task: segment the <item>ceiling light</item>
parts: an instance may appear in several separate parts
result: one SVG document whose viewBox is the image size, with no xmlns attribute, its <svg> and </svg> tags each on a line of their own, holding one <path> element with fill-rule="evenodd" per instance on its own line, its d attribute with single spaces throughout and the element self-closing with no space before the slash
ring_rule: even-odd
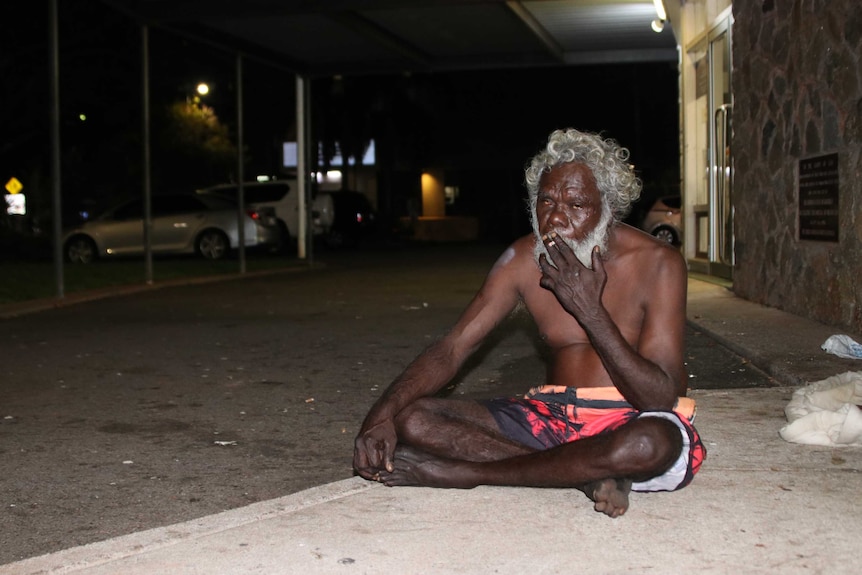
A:
<svg viewBox="0 0 862 575">
<path fill-rule="evenodd" d="M 664 25 L 664 20 L 656 19 L 651 22 L 651 27 L 654 32 L 658 33 L 662 32 Z"/>
<path fill-rule="evenodd" d="M 659 21 L 663 22 L 667 20 L 667 15 L 663 4 L 663 0 L 653 0 L 657 16 Z"/>
</svg>

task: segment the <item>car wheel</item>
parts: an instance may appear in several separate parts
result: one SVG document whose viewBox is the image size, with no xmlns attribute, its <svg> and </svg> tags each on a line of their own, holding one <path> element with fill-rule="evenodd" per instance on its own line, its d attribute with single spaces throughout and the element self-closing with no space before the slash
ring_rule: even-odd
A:
<svg viewBox="0 0 862 575">
<path fill-rule="evenodd" d="M 669 227 L 663 227 L 660 227 L 653 231 L 653 235 L 657 238 L 668 243 L 672 245 L 677 245 L 679 240 L 676 231 Z"/>
<path fill-rule="evenodd" d="M 76 236 L 67 241 L 64 252 L 68 261 L 74 264 L 87 264 L 93 262 L 97 257 L 97 248 L 94 241 L 90 238 L 85 236 Z"/>
<path fill-rule="evenodd" d="M 203 258 L 211 260 L 218 260 L 224 258 L 229 250 L 229 244 L 227 236 L 222 231 L 214 230 L 206 230 L 199 235 L 197 241 L 197 251 Z"/>
</svg>

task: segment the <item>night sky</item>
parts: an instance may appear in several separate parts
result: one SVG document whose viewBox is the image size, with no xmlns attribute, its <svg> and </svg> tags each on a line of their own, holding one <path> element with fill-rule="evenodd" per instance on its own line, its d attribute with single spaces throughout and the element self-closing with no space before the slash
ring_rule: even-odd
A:
<svg viewBox="0 0 862 575">
<path fill-rule="evenodd" d="M 463 213 L 516 210 L 521 216 L 523 166 L 555 128 L 569 127 L 599 132 L 629 148 L 649 197 L 672 191 L 678 180 L 678 140 L 677 73 L 674 64 L 662 63 L 460 72 L 405 76 L 345 77 L 340 81 L 325 78 L 312 81 L 312 125 L 316 138 L 375 138 L 379 149 L 398 150 L 387 169 L 399 173 L 440 166 L 461 187 L 462 199 L 457 209 Z M 60 1 L 60 81 L 64 203 L 71 206 L 88 199 L 102 202 L 141 190 L 141 32 L 137 24 L 95 0 Z M 50 186 L 48 2 L 4 3 L 0 15 L 6 32 L 0 40 L 0 70 L 4 79 L 0 93 L 0 180 L 14 176 L 26 182 L 35 209 Z M 235 134 L 235 57 L 157 29 L 150 29 L 151 105 L 156 118 L 168 103 L 189 97 L 198 81 L 210 82 L 213 91 L 206 101 L 229 130 Z M 291 74 L 253 61 L 244 62 L 244 119 L 247 156 L 246 175 L 280 172 L 280 143 L 295 136 L 295 80 Z M 195 174 L 157 173 L 153 183 L 161 187 L 193 180 Z M 402 211 L 404 203 L 387 202 L 390 210 Z"/>
</svg>

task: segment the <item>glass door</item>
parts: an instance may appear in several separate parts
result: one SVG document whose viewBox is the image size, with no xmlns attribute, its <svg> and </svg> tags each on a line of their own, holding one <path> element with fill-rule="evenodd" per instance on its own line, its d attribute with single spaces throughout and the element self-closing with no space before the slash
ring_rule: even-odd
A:
<svg viewBox="0 0 862 575">
<path fill-rule="evenodd" d="M 733 209 L 732 196 L 733 173 L 731 144 L 732 116 L 733 107 L 730 81 L 731 77 L 730 32 L 729 22 L 725 21 L 723 25 L 713 30 L 709 43 L 710 73 L 710 105 L 712 120 L 709 157 L 710 236 L 709 259 L 716 274 L 729 278 L 734 264 Z"/>
<path fill-rule="evenodd" d="M 687 49 L 687 78 L 684 83 L 684 102 L 685 146 L 683 161 L 686 219 L 686 238 L 685 253 L 692 270 L 731 280 L 734 260 L 733 211 L 733 172 L 731 142 L 733 110 L 731 86 L 731 16 L 729 12 Z"/>
</svg>

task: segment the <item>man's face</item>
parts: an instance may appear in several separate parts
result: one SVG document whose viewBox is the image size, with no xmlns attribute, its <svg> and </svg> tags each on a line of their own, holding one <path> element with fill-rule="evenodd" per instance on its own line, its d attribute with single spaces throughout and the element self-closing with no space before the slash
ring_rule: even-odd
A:
<svg viewBox="0 0 862 575">
<path fill-rule="evenodd" d="M 541 237 L 554 231 L 567 244 L 571 247 L 582 264 L 591 268 L 591 252 L 597 244 L 604 252 L 607 246 L 608 231 L 612 220 L 611 211 L 604 201 L 591 172 L 584 164 L 574 162 L 556 166 L 541 176 L 535 207 L 535 216 L 532 223 L 537 238 L 536 249 L 536 257 L 546 252 Z"/>
</svg>

